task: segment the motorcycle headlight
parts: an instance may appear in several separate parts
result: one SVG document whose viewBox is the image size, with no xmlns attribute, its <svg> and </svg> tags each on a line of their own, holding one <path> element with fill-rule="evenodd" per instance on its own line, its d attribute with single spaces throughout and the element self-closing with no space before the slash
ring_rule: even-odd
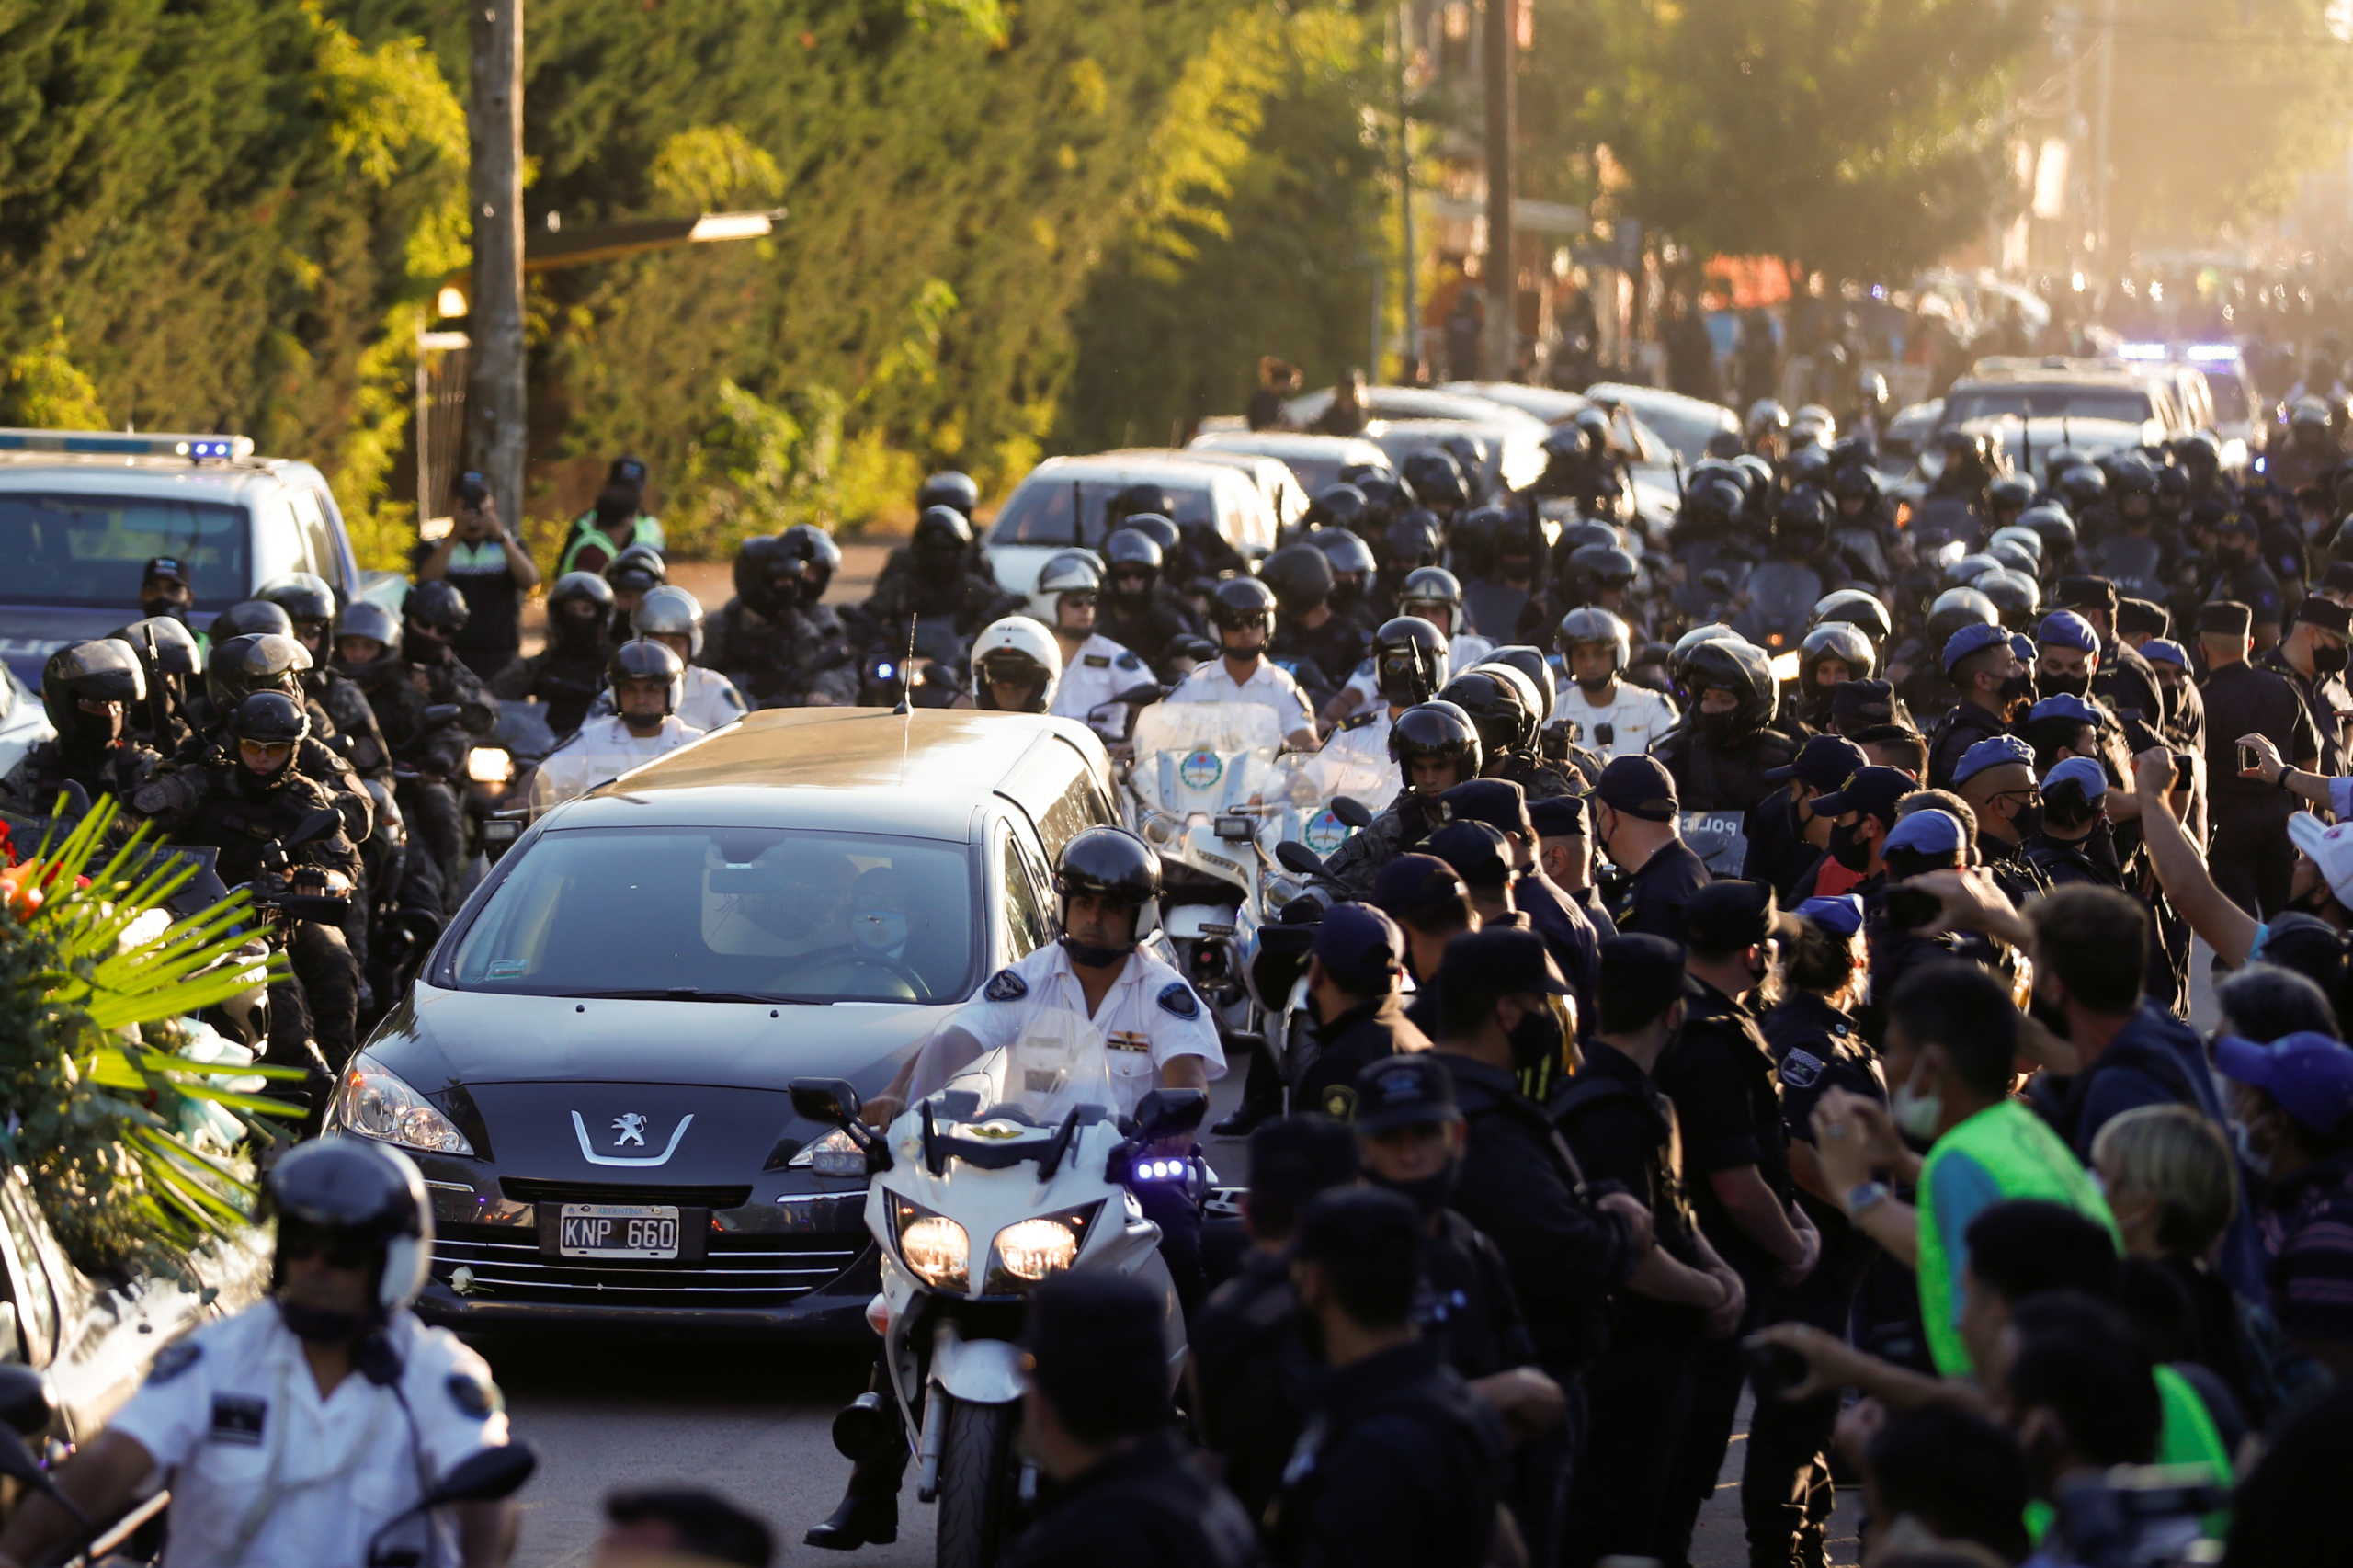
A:
<svg viewBox="0 0 2353 1568">
<path fill-rule="evenodd" d="M 901 1257 L 916 1276 L 936 1289 L 963 1291 L 969 1285 L 969 1237 L 961 1224 L 894 1196 L 892 1212 L 896 1242 Z"/>
<path fill-rule="evenodd" d="M 1021 1221 L 1001 1230 L 993 1241 L 995 1256 L 988 1280 L 988 1294 L 1016 1293 L 1073 1266 L 1100 1203 L 1090 1203 L 1067 1210 Z"/>
<path fill-rule="evenodd" d="M 469 750 L 465 763 L 467 776 L 473 783 L 502 784 L 511 781 L 514 772 L 513 757 L 504 747 L 489 746 L 476 746 Z"/>
<path fill-rule="evenodd" d="M 329 1130 L 343 1131 L 420 1152 L 472 1157 L 475 1153 L 468 1140 L 448 1117 L 406 1083 L 365 1054 L 355 1056 L 341 1076 L 324 1122 Z"/>
<path fill-rule="evenodd" d="M 1143 836 L 1154 846 L 1166 846 L 1176 842 L 1184 834 L 1187 824 L 1184 820 L 1165 812 L 1147 808 L 1142 814 L 1141 827 Z"/>
<path fill-rule="evenodd" d="M 801 1149 L 788 1161 L 788 1168 L 808 1168 L 817 1175 L 838 1176 L 862 1176 L 868 1174 L 865 1153 L 845 1129 L 837 1128 Z"/>
</svg>

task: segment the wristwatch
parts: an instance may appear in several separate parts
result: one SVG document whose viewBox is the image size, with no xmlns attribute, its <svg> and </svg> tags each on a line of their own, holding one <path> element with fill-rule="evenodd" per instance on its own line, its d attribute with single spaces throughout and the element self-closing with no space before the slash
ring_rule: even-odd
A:
<svg viewBox="0 0 2353 1568">
<path fill-rule="evenodd" d="M 1874 1179 L 1859 1183 L 1847 1193 L 1844 1206 L 1849 1220 L 1859 1219 L 1865 1212 L 1893 1197 L 1893 1190 L 1887 1183 Z"/>
</svg>

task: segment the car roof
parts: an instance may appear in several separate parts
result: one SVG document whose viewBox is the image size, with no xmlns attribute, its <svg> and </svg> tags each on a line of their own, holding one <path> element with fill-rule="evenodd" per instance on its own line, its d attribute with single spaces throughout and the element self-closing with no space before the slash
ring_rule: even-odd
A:
<svg viewBox="0 0 2353 1568">
<path fill-rule="evenodd" d="M 844 829 L 962 842 L 971 837 L 974 810 L 992 795 L 1003 796 L 1037 817 L 1081 774 L 1108 779 L 1108 762 L 1099 741 L 1082 723 L 1042 716 L 926 709 L 902 715 L 881 709 L 804 708 L 759 711 L 605 784 L 551 812 L 551 828 L 667 825 L 799 826 Z"/>
<path fill-rule="evenodd" d="M 1444 383 L 1437 390 L 1470 396 L 1502 404 L 1553 424 L 1573 416 L 1594 401 L 1580 392 L 1531 384 L 1505 381 L 1454 381 Z"/>
<path fill-rule="evenodd" d="M 1196 436 L 1187 449 L 1194 453 L 1221 452 L 1260 454 L 1277 458 L 1324 458 L 1343 463 L 1361 460 L 1389 466 L 1387 455 L 1378 445 L 1359 437 L 1344 437 L 1287 431 L 1212 430 Z"/>
<path fill-rule="evenodd" d="M 1200 456 L 1172 449 L 1132 449 L 1119 452 L 1048 458 L 1032 470 L 1023 483 L 1052 478 L 1065 481 L 1085 480 L 1127 483 L 1152 482 L 1182 488 L 1214 489 L 1224 483 L 1256 487 L 1247 476 L 1230 464 L 1203 460 Z"/>
<path fill-rule="evenodd" d="M 1622 382 L 1594 382 L 1586 389 L 1585 395 L 1597 402 L 1618 402 L 1638 409 L 1645 403 L 1677 409 L 1693 418 L 1715 418 L 1724 428 L 1738 429 L 1738 414 L 1723 404 L 1664 389 Z"/>
<path fill-rule="evenodd" d="M 0 491 L 85 495 L 129 495 L 242 504 L 256 494 L 273 494 L 293 482 L 324 483 L 309 464 L 274 459 L 248 459 L 195 464 L 183 458 L 34 451 L 0 453 Z"/>
<path fill-rule="evenodd" d="M 2145 389 L 2144 379 L 2121 362 L 2055 357 L 2043 358 L 1995 357 L 1978 361 L 1952 390 L 1961 391 L 1978 384 L 2005 385 L 2030 382 Z"/>
</svg>

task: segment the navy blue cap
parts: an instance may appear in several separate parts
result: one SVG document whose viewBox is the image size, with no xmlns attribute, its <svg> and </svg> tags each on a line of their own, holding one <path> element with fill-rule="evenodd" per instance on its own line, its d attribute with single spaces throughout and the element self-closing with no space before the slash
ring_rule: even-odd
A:
<svg viewBox="0 0 2353 1568">
<path fill-rule="evenodd" d="M 1462 879 L 1446 861 L 1426 852 L 1401 855 L 1381 869 L 1375 879 L 1370 902 L 1387 915 L 1411 925 L 1418 916 L 1464 905 L 1468 895 Z"/>
<path fill-rule="evenodd" d="M 1631 754 L 1613 758 L 1606 765 L 1595 793 L 1601 802 L 1637 819 L 1659 822 L 1671 821 L 1677 812 L 1678 799 L 1674 778 L 1662 763 L 1647 754 Z"/>
<path fill-rule="evenodd" d="M 1812 898 L 1802 902 L 1795 911 L 1797 915 L 1812 921 L 1825 931 L 1843 937 L 1851 937 L 1861 926 L 1864 915 L 1862 899 L 1852 893 L 1838 896 Z"/>
<path fill-rule="evenodd" d="M 1902 856 L 1957 867 L 1966 851 L 1967 835 L 1959 820 L 1944 811 L 1931 808 L 1914 812 L 1897 823 L 1888 835 L 1882 846 L 1883 857 Z M 1923 863 L 1915 869 L 1934 869 L 1932 865 Z"/>
<path fill-rule="evenodd" d="M 188 575 L 180 558 L 167 555 L 147 559 L 142 571 L 142 581 L 159 578 L 166 578 L 185 584 L 188 581 Z"/>
<path fill-rule="evenodd" d="M 1896 708 L 1893 685 L 1884 679 L 1847 680 L 1832 688 L 1831 708 L 1834 725 L 1856 729 L 1894 722 Z"/>
<path fill-rule="evenodd" d="M 1973 654 L 2006 642 L 2008 635 L 2000 626 L 1980 622 L 1962 627 L 1948 639 L 1941 654 L 1941 668 L 1949 676 L 1959 663 Z"/>
<path fill-rule="evenodd" d="M 2041 699 L 2029 710 L 2027 722 L 2033 723 L 2048 720 L 2071 720 L 2080 723 L 2098 724 L 2102 718 L 2100 710 L 2084 698 L 2072 693 L 2061 693 Z"/>
<path fill-rule="evenodd" d="M 1508 881 L 1512 868 L 1504 834 L 1484 822 L 1459 821 L 1441 825 L 1421 846 L 1453 869 L 1467 885 L 1491 887 Z"/>
<path fill-rule="evenodd" d="M 2073 610 L 2058 609 L 2045 616 L 2038 628 L 2036 640 L 2039 643 L 2097 653 L 2100 646 L 2097 635 L 2087 620 Z"/>
<path fill-rule="evenodd" d="M 1869 757 L 1859 745 L 1842 736 L 1824 734 L 1809 738 L 1790 765 L 1765 770 L 1764 778 L 1775 781 L 1796 778 L 1816 790 L 1836 790 L 1858 770 L 1869 764 Z"/>
<path fill-rule="evenodd" d="M 1359 1071 L 1355 1080 L 1356 1104 L 1355 1126 L 1359 1133 L 1375 1133 L 1401 1126 L 1431 1124 L 1461 1119 L 1451 1072 L 1429 1051 L 1395 1055 L 1370 1063 Z"/>
<path fill-rule="evenodd" d="M 1529 802 L 1528 811 L 1530 821 L 1539 837 L 1584 836 L 1587 835 L 1586 800 L 1581 795 L 1560 795 Z"/>
<path fill-rule="evenodd" d="M 2086 801 L 2103 799 L 2108 790 L 2107 775 L 2096 760 L 2084 756 L 2073 756 L 2060 762 L 2042 778 L 2041 787 L 2046 795 L 2060 786 L 2071 783 L 2080 790 Z"/>
<path fill-rule="evenodd" d="M 1974 744 L 1961 756 L 1954 770 L 1953 782 L 1956 787 L 1990 767 L 2018 764 L 2032 768 L 2034 762 L 2032 748 L 2018 736 L 2005 734 L 1991 737 Z"/>
<path fill-rule="evenodd" d="M 1773 888 L 1762 882 L 1722 878 L 1692 892 L 1683 910 L 1684 929 L 1689 949 L 1706 956 L 1733 952 L 1795 931 L 1795 917 L 1779 909 Z"/>
<path fill-rule="evenodd" d="M 1604 940 L 1599 946 L 1598 989 L 1603 995 L 1628 1003 L 1630 1012 L 1637 1012 L 1646 1021 L 1656 1017 L 1684 994 L 1686 954 L 1682 946 L 1659 936 L 1643 933 L 1624 933 Z"/>
<path fill-rule="evenodd" d="M 1432 983 L 1438 990 L 1477 995 L 1499 996 L 1525 993 L 1540 993 L 1567 995 L 1574 994 L 1555 965 L 1544 939 L 1530 928 L 1500 926 L 1458 936 L 1446 946 L 1438 972 Z"/>
<path fill-rule="evenodd" d="M 1480 778 L 1449 788 L 1438 797 L 1449 807 L 1453 820 L 1481 822 L 1507 835 L 1518 833 L 1533 835 L 1525 792 L 1519 784 L 1509 779 Z"/>
<path fill-rule="evenodd" d="M 1407 944 L 1392 917 L 1368 903 L 1346 902 L 1332 905 L 1316 926 L 1311 951 L 1337 983 L 1347 990 L 1365 996 L 1388 993 L 1399 972 Z"/>
<path fill-rule="evenodd" d="M 2190 667 L 2186 649 L 2177 642 L 2165 638 L 2153 638 L 2142 645 L 2140 650 L 2144 659 L 2152 663 L 2164 663 L 2187 670 Z"/>
<path fill-rule="evenodd" d="M 2246 636 L 2253 623 L 2252 608 L 2246 604 L 2233 600 L 2215 600 L 2200 606 L 2195 621 L 2199 632 L 2230 636 Z"/>
<path fill-rule="evenodd" d="M 2008 639 L 2014 654 L 2021 663 L 2032 665 L 2037 657 L 2038 650 L 2035 642 L 2024 632 L 2013 632 Z"/>
<path fill-rule="evenodd" d="M 1293 1210 L 1319 1191 L 1355 1181 L 1358 1171 L 1353 1135 L 1340 1123 L 1324 1115 L 1298 1114 L 1265 1121 L 1249 1135 L 1247 1159 L 1252 1198 L 1278 1198 L 1282 1208 Z"/>
<path fill-rule="evenodd" d="M 493 494 L 485 478 L 480 472 L 467 472 L 458 474 L 452 483 L 452 495 L 471 506 L 480 506 Z"/>
<path fill-rule="evenodd" d="M 2266 1092 L 2302 1126 L 2333 1137 L 2340 1133 L 2353 1108 L 2353 1049 L 2323 1034 L 2304 1030 L 2265 1044 L 2228 1034 L 2215 1042 L 2213 1064 L 2223 1076 Z"/>
<path fill-rule="evenodd" d="M 1810 808 L 1816 817 L 1834 818 L 1848 812 L 1859 812 L 1891 824 L 1895 821 L 1897 801 L 1918 790 L 1917 781 L 1896 768 L 1870 765 L 1856 770 L 1840 790 L 1816 797 Z"/>
</svg>

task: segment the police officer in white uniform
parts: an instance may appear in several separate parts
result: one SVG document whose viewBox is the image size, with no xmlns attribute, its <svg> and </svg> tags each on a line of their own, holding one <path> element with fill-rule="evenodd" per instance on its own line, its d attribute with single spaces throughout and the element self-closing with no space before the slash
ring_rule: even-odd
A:
<svg viewBox="0 0 2353 1568">
<path fill-rule="evenodd" d="M 723 674 L 696 663 L 704 646 L 705 617 L 703 608 L 689 591 L 673 584 L 647 591 L 633 615 L 632 625 L 637 636 L 666 646 L 684 662 L 682 693 L 675 712 L 681 723 L 708 733 L 735 721 L 747 711 L 747 703 L 733 682 Z M 595 712 L 610 712 L 609 689 L 597 702 Z"/>
<path fill-rule="evenodd" d="M 1277 605 L 1270 588 L 1254 577 L 1234 577 L 1217 584 L 1209 611 L 1222 657 L 1195 667 L 1166 699 L 1172 703 L 1250 702 L 1271 708 L 1279 716 L 1289 745 L 1296 749 L 1315 749 L 1319 740 L 1311 704 L 1295 678 L 1264 657 L 1272 635 Z"/>
<path fill-rule="evenodd" d="M 1051 711 L 1063 674 L 1060 645 L 1042 625 L 1026 614 L 1015 614 L 988 624 L 974 640 L 971 653 L 972 692 L 959 698 L 955 706 L 988 710 L 1043 714 Z"/>
<path fill-rule="evenodd" d="M 539 765 L 532 783 L 532 808 L 536 813 L 701 737 L 706 732 L 677 718 L 687 666 L 670 648 L 650 639 L 635 638 L 615 649 L 608 663 L 608 690 L 615 711 L 605 717 L 591 719 Z"/>
<path fill-rule="evenodd" d="M 1036 594 L 1049 602 L 1051 631 L 1061 651 L 1063 674 L 1050 710 L 1053 715 L 1088 722 L 1108 744 L 1126 740 L 1135 707 L 1158 699 L 1161 690 L 1153 673 L 1137 653 L 1095 631 L 1102 573 L 1086 552 L 1072 551 L 1050 560 L 1041 571 Z"/>
<path fill-rule="evenodd" d="M 1041 1013 L 1063 1010 L 1088 1019 L 1105 1039 L 1117 1113 L 1127 1116 L 1152 1087 L 1204 1088 L 1226 1071 L 1214 1017 L 1177 971 L 1140 945 L 1158 927 L 1162 876 L 1158 857 L 1139 836 L 1107 825 L 1080 832 L 1063 847 L 1057 871 L 1063 935 L 991 977 L 978 997 L 955 1012 L 883 1093 L 865 1102 L 860 1118 L 883 1128 L 904 1110 L 910 1084 L 938 1085 L 988 1051 L 1012 1045 Z M 896 1540 L 898 1490 L 906 1460 L 904 1449 L 890 1456 L 870 1454 L 857 1460 L 845 1496 L 831 1516 L 806 1532 L 807 1545 L 845 1551 Z M 1188 1183 L 1140 1182 L 1133 1190 L 1138 1208 L 1162 1230 L 1161 1252 L 1188 1312 L 1202 1290 L 1199 1212 Z M 1190 1154 L 1188 1136 L 1181 1147 L 1158 1153 Z"/>
<path fill-rule="evenodd" d="M 1458 577 L 1443 567 L 1416 567 L 1401 584 L 1398 616 L 1418 619 L 1437 628 L 1446 643 L 1448 672 L 1464 671 L 1489 659 L 1495 646 L 1490 639 L 1466 630 L 1462 593 Z M 1359 666 L 1333 705 L 1350 715 L 1379 705 L 1381 694 L 1376 665 L 1370 661 Z M 1442 687 L 1449 676 L 1442 674 L 1438 682 Z"/>
<path fill-rule="evenodd" d="M 159 1473 L 172 1487 L 166 1568 L 310 1568 L 366 1562 L 373 1539 L 463 1459 L 507 1442 L 507 1422 L 484 1361 L 446 1330 L 422 1325 L 408 1308 L 426 1280 L 433 1231 L 426 1189 L 414 1164 L 384 1144 L 338 1135 L 295 1147 L 267 1176 L 266 1205 L 278 1220 L 271 1296 L 230 1318 L 207 1324 L 159 1354 L 145 1384 L 55 1478 L 85 1516 L 102 1525 L 122 1514 Z M 419 1560 L 483 1568 L 505 1562 L 513 1546 L 514 1511 L 507 1502 L 460 1504 L 387 1530 L 382 1545 L 427 1553 Z M 48 1499 L 24 1496 L 0 1539 L 0 1564 L 37 1563 L 81 1537 L 82 1527 Z"/>
<path fill-rule="evenodd" d="M 1567 677 L 1558 682 L 1555 717 L 1574 720 L 1580 727 L 1581 744 L 1607 759 L 1644 753 L 1676 723 L 1679 715 L 1674 702 L 1665 695 L 1627 682 L 1621 677 L 1631 660 L 1631 633 L 1625 620 L 1608 609 L 1587 605 L 1565 613 L 1556 629 L 1555 646 Z"/>
<path fill-rule="evenodd" d="M 1392 764 L 1388 740 L 1395 716 L 1411 707 L 1431 700 L 1450 677 L 1448 639 L 1433 624 L 1418 617 L 1400 615 L 1383 623 L 1373 636 L 1371 654 L 1359 668 L 1358 676 L 1370 677 L 1381 701 L 1342 722 L 1325 743 L 1324 756 L 1360 761 L 1385 777 Z"/>
</svg>

